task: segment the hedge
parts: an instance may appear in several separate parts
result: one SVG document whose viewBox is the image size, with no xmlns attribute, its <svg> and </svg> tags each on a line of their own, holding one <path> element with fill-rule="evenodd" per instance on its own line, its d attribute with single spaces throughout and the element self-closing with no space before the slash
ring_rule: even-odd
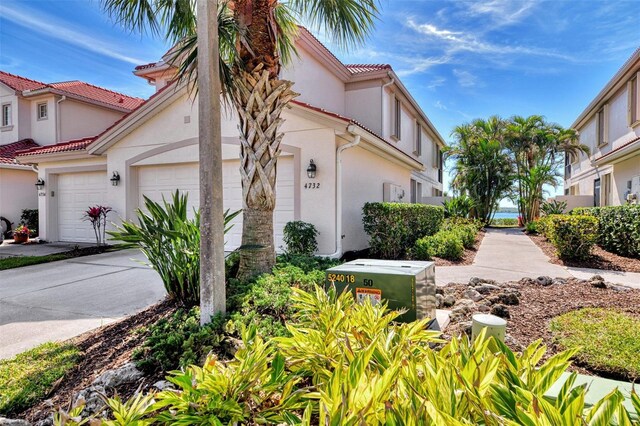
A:
<svg viewBox="0 0 640 426">
<path fill-rule="evenodd" d="M 442 230 L 431 236 L 426 236 L 416 241 L 413 251 L 414 257 L 420 260 L 430 260 L 435 257 L 451 260 L 458 260 L 462 258 L 464 251 L 463 239 L 461 233 L 454 230 Z"/>
<path fill-rule="evenodd" d="M 396 259 L 404 257 L 408 250 L 412 248 L 417 240 L 422 237 L 435 234 L 439 229 L 444 217 L 444 207 L 419 204 L 374 202 L 365 204 L 363 208 L 363 218 L 364 230 L 369 236 L 369 245 L 373 254 L 386 259 Z"/>
<path fill-rule="evenodd" d="M 598 218 L 598 244 L 606 250 L 623 256 L 634 257 L 640 257 L 640 205 L 624 205 L 620 206 L 613 206 L 586 208 L 575 208 L 571 214 L 588 215 Z"/>
<path fill-rule="evenodd" d="M 591 249 L 597 240 L 598 226 L 598 221 L 594 216 L 584 215 L 548 215 L 540 221 L 543 225 L 544 233 L 547 238 L 555 247 L 560 258 L 567 259 L 585 259 L 590 255 Z"/>
</svg>

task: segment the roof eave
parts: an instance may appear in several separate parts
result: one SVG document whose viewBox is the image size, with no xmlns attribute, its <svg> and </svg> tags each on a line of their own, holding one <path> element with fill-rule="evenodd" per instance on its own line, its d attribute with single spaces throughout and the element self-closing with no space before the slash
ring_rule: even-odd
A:
<svg viewBox="0 0 640 426">
<path fill-rule="evenodd" d="M 83 102 L 103 107 L 109 109 L 125 113 L 129 113 L 132 109 L 124 107 L 120 107 L 110 104 L 79 95 L 58 89 L 52 88 L 42 88 L 44 89 L 29 90 L 23 91 L 22 94 L 25 97 L 29 97 L 42 95 L 47 94 L 52 94 L 69 98 Z"/>
<path fill-rule="evenodd" d="M 610 153 L 593 160 L 593 163 L 598 166 L 603 165 L 611 164 L 623 161 L 627 159 L 640 154 L 640 137 L 637 140 Z"/>
<path fill-rule="evenodd" d="M 43 162 L 49 162 L 65 160 L 84 159 L 97 157 L 97 156 L 89 154 L 86 149 L 77 150 L 64 152 L 29 154 L 18 155 L 17 158 L 21 163 L 26 163 L 37 164 Z"/>
</svg>

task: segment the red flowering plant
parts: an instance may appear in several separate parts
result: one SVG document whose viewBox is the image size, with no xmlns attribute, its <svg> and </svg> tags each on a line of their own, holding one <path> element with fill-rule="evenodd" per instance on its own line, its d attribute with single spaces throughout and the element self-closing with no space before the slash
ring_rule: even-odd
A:
<svg viewBox="0 0 640 426">
<path fill-rule="evenodd" d="M 13 232 L 14 236 L 25 236 L 29 237 L 30 236 L 32 231 L 27 228 L 23 223 L 22 225 L 18 226 Z"/>
<path fill-rule="evenodd" d="M 107 217 L 108 213 L 112 211 L 112 207 L 98 205 L 97 206 L 89 207 L 87 211 L 84 212 L 83 219 L 89 221 L 93 227 L 96 238 L 97 246 L 106 245 L 106 231 Z"/>
</svg>

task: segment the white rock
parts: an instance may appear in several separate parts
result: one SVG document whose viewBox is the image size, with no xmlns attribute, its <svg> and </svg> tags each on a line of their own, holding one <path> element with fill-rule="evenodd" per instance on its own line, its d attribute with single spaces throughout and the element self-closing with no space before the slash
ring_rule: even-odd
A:
<svg viewBox="0 0 640 426">
<path fill-rule="evenodd" d="M 95 386 L 101 386 L 105 388 L 110 388 L 125 384 L 134 383 L 143 377 L 143 373 L 137 369 L 134 363 L 129 362 L 118 368 L 113 370 L 109 370 L 100 375 L 92 384 Z"/>
</svg>

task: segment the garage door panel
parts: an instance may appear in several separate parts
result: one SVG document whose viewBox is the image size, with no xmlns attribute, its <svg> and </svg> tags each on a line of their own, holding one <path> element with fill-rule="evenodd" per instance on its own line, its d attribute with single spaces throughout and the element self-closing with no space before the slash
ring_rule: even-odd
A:
<svg viewBox="0 0 640 426">
<path fill-rule="evenodd" d="M 177 189 L 184 193 L 189 193 L 189 208 L 199 206 L 199 176 L 197 163 L 156 166 L 143 166 L 138 169 L 139 193 L 139 205 L 143 206 L 142 197 L 145 195 L 155 201 L 161 201 L 163 194 L 167 199 Z M 276 190 L 277 201 L 274 216 L 274 232 L 275 242 L 278 249 L 282 246 L 283 229 L 286 223 L 294 219 L 294 177 L 293 157 L 280 157 L 278 168 L 278 178 Z M 241 178 L 239 170 L 239 160 L 228 160 L 223 162 L 223 179 L 224 209 L 232 212 L 242 209 L 242 193 Z M 240 214 L 230 223 L 234 225 L 225 236 L 225 250 L 233 250 L 241 245 L 242 229 L 242 215 Z"/>
<path fill-rule="evenodd" d="M 91 224 L 83 219 L 84 212 L 91 206 L 100 205 L 106 205 L 107 184 L 108 180 L 106 171 L 94 172 L 72 173 L 58 175 L 57 201 L 58 205 L 58 237 L 59 241 L 78 242 L 95 242 L 95 236 Z"/>
</svg>

